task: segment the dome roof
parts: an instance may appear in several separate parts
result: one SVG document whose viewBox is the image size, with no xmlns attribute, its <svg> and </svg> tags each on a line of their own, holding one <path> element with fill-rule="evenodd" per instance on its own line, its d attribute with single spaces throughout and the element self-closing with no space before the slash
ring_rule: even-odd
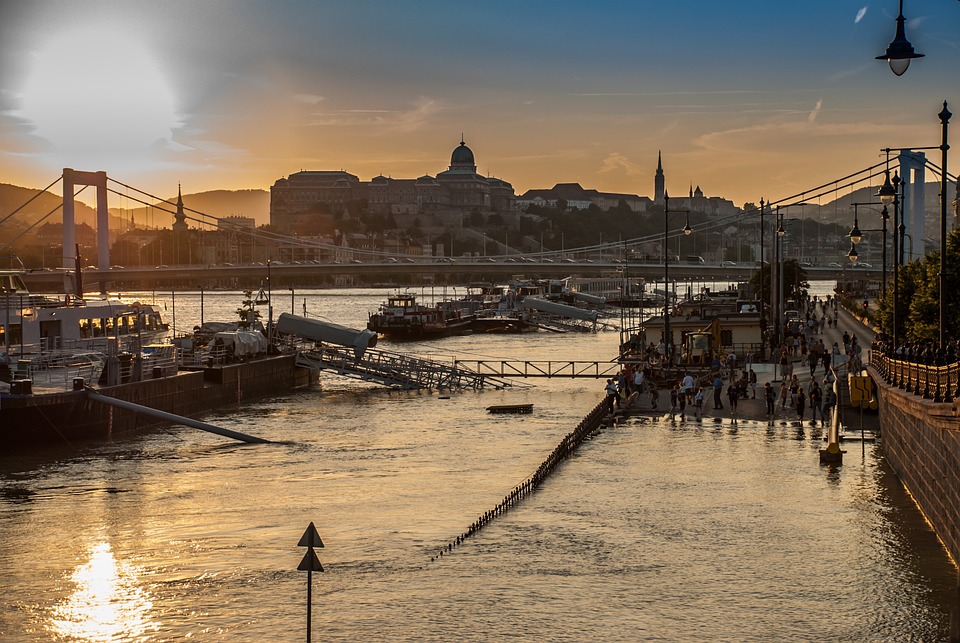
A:
<svg viewBox="0 0 960 643">
<path fill-rule="evenodd" d="M 460 144 L 453 152 L 451 158 L 451 166 L 460 166 L 464 165 L 473 166 L 475 165 L 474 155 L 471 149 L 466 146 L 464 141 L 461 140 Z"/>
</svg>

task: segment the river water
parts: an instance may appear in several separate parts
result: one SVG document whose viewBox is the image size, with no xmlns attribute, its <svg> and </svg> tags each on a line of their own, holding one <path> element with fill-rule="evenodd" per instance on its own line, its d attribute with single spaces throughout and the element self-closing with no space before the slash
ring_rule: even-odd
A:
<svg viewBox="0 0 960 643">
<path fill-rule="evenodd" d="M 275 440 L 279 444 L 241 445 L 182 426 L 86 446 L 0 456 L 0 635 L 2 641 L 296 641 L 305 637 L 306 574 L 295 570 L 305 551 L 296 545 L 307 524 L 314 521 L 327 547 L 316 550 L 326 572 L 313 574 L 313 632 L 316 640 L 497 640 L 933 641 L 945 639 L 956 574 L 950 559 L 873 444 L 850 444 L 841 468 L 819 465 L 820 434 L 810 427 L 756 423 L 675 423 L 665 419 L 638 419 L 600 431 L 534 493 L 446 556 L 431 562 L 437 551 L 530 474 L 602 397 L 602 380 L 527 380 L 507 389 L 449 394 L 384 391 L 368 384 L 323 375 L 319 389 L 218 411 L 203 418 L 211 423 Z M 574 335 L 539 333 L 523 336 L 468 336 L 417 344 L 379 346 L 449 359 L 607 359 L 615 355 L 618 334 Z M 275 315 L 295 309 L 359 328 L 387 290 L 335 290 L 275 295 Z M 234 319 L 238 293 L 204 293 L 204 319 Z M 177 329 L 187 329 L 199 320 L 200 296 L 176 294 Z M 532 416 L 488 415 L 486 405 L 534 403 Z M 156 301 L 172 319 L 171 294 L 141 293 L 140 300 Z"/>
</svg>

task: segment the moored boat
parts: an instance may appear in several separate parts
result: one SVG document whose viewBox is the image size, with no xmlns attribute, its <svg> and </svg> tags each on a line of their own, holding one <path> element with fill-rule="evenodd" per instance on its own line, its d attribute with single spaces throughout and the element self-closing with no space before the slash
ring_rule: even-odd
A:
<svg viewBox="0 0 960 643">
<path fill-rule="evenodd" d="M 387 301 L 380 305 L 378 312 L 369 316 L 367 328 L 390 339 L 401 340 L 417 340 L 442 337 L 463 333 L 469 330 L 471 323 L 475 317 L 469 313 L 465 314 L 460 308 L 452 306 L 426 306 L 417 302 L 416 295 L 411 293 L 399 293 L 388 296 Z"/>
</svg>

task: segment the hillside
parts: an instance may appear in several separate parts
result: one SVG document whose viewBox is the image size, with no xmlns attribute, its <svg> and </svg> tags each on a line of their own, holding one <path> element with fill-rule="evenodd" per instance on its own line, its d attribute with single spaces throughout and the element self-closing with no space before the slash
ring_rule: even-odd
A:
<svg viewBox="0 0 960 643">
<path fill-rule="evenodd" d="M 217 190 L 183 195 L 184 207 L 215 217 L 224 217 L 234 215 L 253 217 L 258 226 L 269 223 L 269 208 L 270 196 L 268 191 L 260 189 L 232 190 Z M 118 215 L 123 214 L 124 218 L 129 221 L 131 212 L 138 225 L 148 220 L 150 207 L 144 207 L 124 209 L 111 208 L 111 212 Z M 173 217 L 163 212 L 154 211 L 152 217 L 153 224 L 162 227 L 170 227 Z M 174 195 L 166 199 L 172 203 L 176 203 L 177 197 Z M 198 223 L 188 220 L 189 227 L 196 227 Z M 164 209 L 172 209 L 172 206 L 164 205 Z M 198 216 L 188 211 L 187 216 Z"/>
<path fill-rule="evenodd" d="M 269 222 L 269 191 L 255 189 L 234 191 L 219 190 L 183 195 L 185 206 L 216 217 L 239 215 L 255 217 L 258 226 Z M 62 204 L 62 197 L 52 192 L 46 192 L 3 223 L 4 231 L 23 230 L 54 210 L 43 222 L 62 223 L 62 213 L 56 208 Z M 169 228 L 173 217 L 156 210 L 148 217 L 150 208 L 145 206 L 137 208 L 110 208 L 110 228 L 119 228 L 121 220 L 129 222 L 131 211 L 137 225 L 155 225 Z M 38 188 L 28 188 L 0 183 L 0 221 L 37 194 Z M 84 203 L 75 201 L 75 213 L 77 222 L 96 227 L 96 210 Z M 175 195 L 168 199 L 175 204 Z M 190 227 L 195 227 L 196 223 L 190 222 Z"/>
<path fill-rule="evenodd" d="M 3 223 L 4 229 L 16 229 L 21 230 L 36 222 L 52 211 L 43 223 L 62 223 L 62 214 L 59 208 L 63 201 L 62 196 L 47 191 Z M 0 220 L 3 220 L 15 210 L 24 204 L 37 194 L 39 188 L 28 188 L 0 183 Z M 75 216 L 78 223 L 86 223 L 92 227 L 96 226 L 96 211 L 82 202 L 75 201 Z"/>
</svg>

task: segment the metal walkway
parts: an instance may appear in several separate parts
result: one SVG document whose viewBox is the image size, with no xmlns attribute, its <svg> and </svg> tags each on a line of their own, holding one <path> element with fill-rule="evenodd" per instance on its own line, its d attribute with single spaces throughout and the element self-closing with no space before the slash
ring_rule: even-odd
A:
<svg viewBox="0 0 960 643">
<path fill-rule="evenodd" d="M 619 374 L 622 367 L 619 363 L 606 361 L 530 361 L 508 360 L 456 360 L 453 364 L 457 367 L 465 367 L 470 372 L 483 376 L 502 378 L 552 377 L 581 378 L 590 378 L 594 379 L 614 377 Z"/>
<path fill-rule="evenodd" d="M 329 371 L 345 377 L 378 383 L 392 388 L 407 389 L 479 389 L 489 385 L 500 388 L 512 385 L 491 374 L 483 374 L 460 367 L 457 362 L 445 363 L 386 351 L 367 349 L 361 358 L 356 357 L 352 348 L 323 345 L 318 347 L 299 351 L 297 355 L 297 365 L 315 370 Z"/>
</svg>

